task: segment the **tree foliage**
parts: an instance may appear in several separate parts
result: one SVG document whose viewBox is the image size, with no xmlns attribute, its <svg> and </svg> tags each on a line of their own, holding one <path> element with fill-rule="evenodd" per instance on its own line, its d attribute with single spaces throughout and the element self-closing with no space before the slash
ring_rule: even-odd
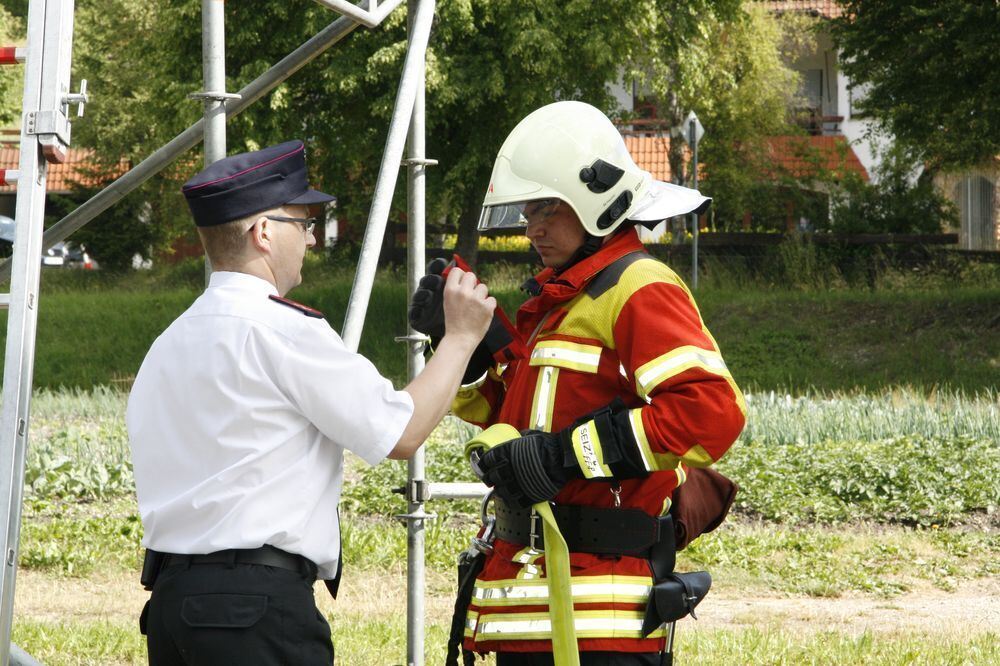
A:
<svg viewBox="0 0 1000 666">
<path fill-rule="evenodd" d="M 0 127 L 16 126 L 21 113 L 23 84 L 23 67 L 0 66 Z M 0 4 L 0 45 L 4 46 L 16 44 L 23 45 L 25 28 L 23 19 L 11 12 L 5 7 Z"/>
<path fill-rule="evenodd" d="M 617 111 L 608 84 L 637 80 L 663 102 L 675 124 L 693 108 L 708 130 L 702 161 L 710 161 L 715 197 L 730 199 L 733 212 L 740 210 L 741 184 L 757 172 L 750 148 L 756 137 L 784 128 L 784 109 L 795 80 L 776 52 L 785 35 L 765 12 L 739 0 L 642 0 L 626 3 L 594 3 L 587 0 L 451 0 L 439 3 L 427 56 L 426 105 L 427 155 L 441 163 L 428 171 L 428 220 L 460 227 L 459 252 L 475 255 L 475 224 L 496 152 L 513 126 L 533 109 L 558 99 L 580 99 L 615 115 Z M 94 148 L 105 170 L 112 170 L 123 160 L 136 164 L 201 117 L 202 107 L 186 95 L 203 88 L 201 61 L 201 0 L 77 0 L 74 79 L 88 78 L 91 98 L 86 117 L 74 127 L 74 145 Z M 350 233 L 360 234 L 368 214 L 406 49 L 406 11 L 400 8 L 375 30 L 361 27 L 227 124 L 228 152 L 234 153 L 297 137 L 307 141 L 312 181 L 339 196 L 340 218 Z M 226 4 L 227 91 L 236 92 L 338 16 L 312 0 L 245 0 Z M 159 232 L 148 240 L 163 248 L 176 235 L 192 231 L 179 191 L 180 183 L 201 166 L 200 151 L 192 151 L 129 197 L 126 205 L 137 208 L 142 200 L 154 203 L 148 211 Z M 404 220 L 404 179 L 400 179 L 390 224 Z M 685 173 L 682 154 L 674 173 Z"/>
<path fill-rule="evenodd" d="M 439 4 L 428 54 L 427 87 L 427 153 L 442 165 L 428 171 L 428 219 L 461 224 L 460 251 L 475 250 L 475 221 L 497 149 L 517 121 L 540 105 L 559 99 L 582 99 L 610 112 L 616 111 L 607 85 L 656 68 L 655 63 L 676 61 L 695 38 L 703 34 L 705 21 L 735 15 L 739 0 L 647 0 L 629 3 L 594 3 L 582 0 L 497 0 L 491 3 L 456 0 Z M 366 219 L 406 49 L 406 12 L 400 8 L 375 30 L 359 29 L 228 124 L 229 150 L 235 152 L 298 136 L 308 141 L 313 180 L 339 195 L 341 217 L 358 229 Z M 91 79 L 94 94 L 108 97 L 105 107 L 93 109 L 93 128 L 80 134 L 112 161 L 125 155 L 136 162 L 196 119 L 201 109 L 185 95 L 202 87 L 200 0 L 142 3 L 137 0 L 109 0 L 114 6 L 92 0 L 78 17 L 78 45 L 91 44 L 77 60 L 76 70 Z M 276 3 L 269 0 L 250 0 L 226 5 L 228 90 L 238 90 L 337 16 L 312 1 Z M 178 172 L 191 172 L 198 162 L 191 155 Z M 401 220 L 401 195 L 392 219 Z"/>
<path fill-rule="evenodd" d="M 859 108 L 873 117 L 916 157 L 927 161 L 931 166 L 956 167 L 972 165 L 1000 155 L 1000 23 L 1000 4 L 992 0 L 840 0 L 845 14 L 832 22 L 832 35 L 842 55 L 841 67 L 855 86 L 855 95 L 861 94 Z"/>
<path fill-rule="evenodd" d="M 892 149 L 883 156 L 874 182 L 867 183 L 856 177 L 847 180 L 844 184 L 844 196 L 835 198 L 832 205 L 831 231 L 850 234 L 857 233 L 923 233 L 927 234 L 940 233 L 944 228 L 957 226 L 959 222 L 955 206 L 935 188 L 932 181 L 927 178 L 913 179 L 913 166 L 904 150 Z"/>
<path fill-rule="evenodd" d="M 770 153 L 768 137 L 802 133 L 791 121 L 788 110 L 795 106 L 800 76 L 786 64 L 799 54 L 815 50 L 815 19 L 799 13 L 790 12 L 777 16 L 758 3 L 747 2 L 737 20 L 728 21 L 714 20 L 708 23 L 706 36 L 695 44 L 696 58 L 679 62 L 676 77 L 679 84 L 671 86 L 670 78 L 659 78 L 656 87 L 662 95 L 669 95 L 669 89 L 676 90 L 675 115 L 693 109 L 706 129 L 705 137 L 699 146 L 700 160 L 705 166 L 708 178 L 700 188 L 713 197 L 716 224 L 724 228 L 736 228 L 744 212 L 752 210 L 759 214 L 784 205 L 784 197 L 778 197 L 773 186 L 762 187 L 762 181 L 796 181 L 795 177 L 781 172 Z M 679 182 L 690 181 L 680 149 L 684 144 L 679 139 L 671 156 L 671 168 Z"/>
</svg>

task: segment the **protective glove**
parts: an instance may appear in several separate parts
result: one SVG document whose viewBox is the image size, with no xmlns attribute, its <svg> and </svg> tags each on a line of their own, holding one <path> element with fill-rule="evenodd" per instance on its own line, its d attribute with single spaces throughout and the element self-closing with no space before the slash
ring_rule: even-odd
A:
<svg viewBox="0 0 1000 666">
<path fill-rule="evenodd" d="M 578 466 L 565 467 L 563 449 L 559 434 L 528 430 L 519 438 L 508 441 L 485 452 L 477 462 L 482 481 L 489 486 L 508 504 L 518 508 L 526 508 L 540 501 L 545 501 L 554 497 L 570 478 L 582 476 Z"/>
<path fill-rule="evenodd" d="M 629 411 L 619 399 L 610 405 L 585 416 L 572 425 L 557 433 L 547 433 L 533 430 L 523 431 L 522 436 L 499 445 L 484 453 L 477 462 L 477 473 L 486 485 L 491 486 L 505 502 L 520 508 L 553 498 L 570 479 L 581 478 L 608 481 L 645 477 L 657 467 L 644 461 L 640 443 L 636 440 L 629 419 Z"/>
<path fill-rule="evenodd" d="M 444 299 L 444 288 L 445 280 L 442 273 L 449 264 L 444 258 L 436 258 L 427 265 L 427 273 L 421 278 L 411 299 L 408 317 L 410 325 L 413 329 L 430 337 L 432 348 L 445 336 L 445 320 L 443 303 Z"/>
<path fill-rule="evenodd" d="M 426 274 L 420 280 L 411 300 L 408 316 L 410 326 L 415 330 L 429 336 L 432 350 L 445 335 L 445 319 L 443 305 L 443 292 L 445 279 L 442 274 L 449 264 L 444 258 L 437 258 L 428 263 Z M 513 340 L 509 332 L 505 329 L 498 316 L 494 315 L 487 333 L 483 340 L 475 349 L 463 376 L 462 385 L 476 382 L 495 364 L 494 355 L 497 351 L 511 344 Z"/>
</svg>

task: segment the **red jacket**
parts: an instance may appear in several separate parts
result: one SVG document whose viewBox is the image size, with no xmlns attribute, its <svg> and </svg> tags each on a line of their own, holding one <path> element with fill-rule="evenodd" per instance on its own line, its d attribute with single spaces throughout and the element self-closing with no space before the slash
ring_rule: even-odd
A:
<svg viewBox="0 0 1000 666">
<path fill-rule="evenodd" d="M 482 385 L 461 390 L 452 409 L 459 417 L 482 426 L 500 422 L 522 429 L 558 431 L 620 397 L 629 409 L 633 431 L 641 446 L 649 477 L 621 481 L 621 507 L 641 509 L 654 517 L 668 512 L 674 489 L 685 480 L 685 465 L 708 466 L 720 458 L 743 430 L 745 411 L 744 401 L 700 315 L 690 291 L 671 269 L 646 254 L 635 229 L 617 235 L 592 255 L 559 275 L 547 268 L 535 277 L 542 290 L 519 308 L 516 325 L 526 342 L 530 357 L 490 371 Z M 551 652 L 543 554 L 499 539 L 476 584 L 467 619 L 465 647 L 473 651 Z M 661 629 L 644 639 L 639 631 L 652 581 L 647 560 L 571 553 L 576 631 L 581 651 L 652 652 L 662 650 L 666 633 Z M 554 499 L 556 504 L 613 507 L 615 481 L 572 479 Z M 625 255 L 629 258 L 603 271 Z"/>
</svg>

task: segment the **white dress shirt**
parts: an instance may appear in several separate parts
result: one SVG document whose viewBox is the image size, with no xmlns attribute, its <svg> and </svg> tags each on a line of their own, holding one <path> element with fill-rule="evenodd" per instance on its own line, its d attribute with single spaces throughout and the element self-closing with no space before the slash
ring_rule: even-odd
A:
<svg viewBox="0 0 1000 666">
<path fill-rule="evenodd" d="M 138 373 L 128 403 L 126 419 L 132 451 L 139 508 L 144 527 L 143 545 L 160 552 L 198 554 L 233 548 L 256 548 L 266 544 L 307 557 L 318 565 L 320 578 L 333 578 L 340 557 L 337 509 L 343 482 L 343 450 L 347 448 L 372 465 L 389 454 L 414 413 L 410 394 L 395 389 L 366 358 L 349 351 L 328 323 L 268 298 L 277 291 L 269 282 L 243 273 L 215 272 L 206 291 L 155 340 Z"/>
</svg>

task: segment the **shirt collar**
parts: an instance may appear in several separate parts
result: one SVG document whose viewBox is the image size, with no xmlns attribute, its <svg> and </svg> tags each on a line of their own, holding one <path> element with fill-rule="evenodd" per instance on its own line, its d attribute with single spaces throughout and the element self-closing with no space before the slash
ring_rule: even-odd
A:
<svg viewBox="0 0 1000 666">
<path fill-rule="evenodd" d="M 247 273 L 228 271 L 216 271 L 211 274 L 209 281 L 209 288 L 232 288 L 255 292 L 264 295 L 277 295 L 278 291 L 274 285 L 266 280 Z"/>
</svg>

